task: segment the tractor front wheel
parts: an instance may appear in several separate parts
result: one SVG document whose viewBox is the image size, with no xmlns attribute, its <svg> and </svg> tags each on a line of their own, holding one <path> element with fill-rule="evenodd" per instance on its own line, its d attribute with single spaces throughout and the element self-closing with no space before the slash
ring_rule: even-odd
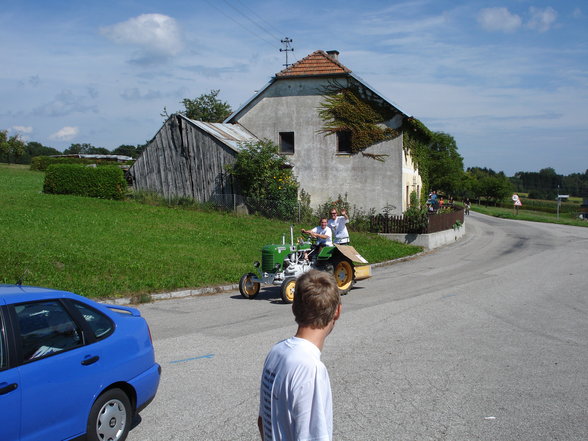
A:
<svg viewBox="0 0 588 441">
<path fill-rule="evenodd" d="M 294 299 L 294 294 L 296 282 L 296 277 L 290 277 L 285 279 L 281 286 L 281 296 L 284 303 L 292 303 Z"/>
<path fill-rule="evenodd" d="M 255 278 L 255 274 L 249 273 L 242 276 L 239 283 L 239 290 L 241 294 L 244 298 L 251 299 L 255 298 L 259 292 L 260 288 L 260 283 L 252 281 L 254 276 Z"/>
<path fill-rule="evenodd" d="M 340 258 L 334 262 L 333 269 L 334 267 L 334 275 L 341 295 L 347 294 L 351 288 L 353 284 L 354 272 L 353 264 L 348 260 L 344 258 Z"/>
</svg>

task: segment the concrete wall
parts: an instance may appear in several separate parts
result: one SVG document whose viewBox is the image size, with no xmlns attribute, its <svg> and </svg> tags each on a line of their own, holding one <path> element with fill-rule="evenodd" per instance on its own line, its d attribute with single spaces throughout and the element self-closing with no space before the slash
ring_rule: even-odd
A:
<svg viewBox="0 0 588 441">
<path fill-rule="evenodd" d="M 410 185 L 412 191 L 414 169 L 410 174 L 411 162 L 405 162 L 402 144 L 402 136 L 367 148 L 364 153 L 376 155 L 385 155 L 382 162 L 359 153 L 354 155 L 337 153 L 337 138 L 333 135 L 326 136 L 320 132 L 324 124 L 318 113 L 318 109 L 323 99 L 323 87 L 329 84 L 329 79 L 313 78 L 291 78 L 277 80 L 236 116 L 232 121 L 237 121 L 259 138 L 267 138 L 279 145 L 279 132 L 294 132 L 295 142 L 295 153 L 286 157 L 294 167 L 294 172 L 303 189 L 311 195 L 311 204 L 315 207 L 328 200 L 335 200 L 339 194 L 347 196 L 350 204 L 365 209 L 375 208 L 378 212 L 388 205 L 396 206 L 395 213 L 399 213 L 406 209 L 405 198 L 406 185 Z M 385 124 L 396 129 L 402 123 L 399 115 Z"/>
<path fill-rule="evenodd" d="M 429 234 L 398 234 L 380 233 L 379 235 L 394 241 L 423 247 L 426 249 L 432 249 L 452 243 L 464 237 L 466 228 L 464 223 L 457 229 L 451 229 Z"/>
</svg>

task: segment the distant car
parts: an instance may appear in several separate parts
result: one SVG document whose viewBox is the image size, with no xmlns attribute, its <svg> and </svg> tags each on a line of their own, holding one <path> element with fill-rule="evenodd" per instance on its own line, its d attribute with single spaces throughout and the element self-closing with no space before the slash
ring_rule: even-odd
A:
<svg viewBox="0 0 588 441">
<path fill-rule="evenodd" d="M 72 293 L 44 288 L 12 285 L 0 285 L 0 440 L 5 441 L 48 441 L 59 440 L 124 441 L 131 427 L 133 417 L 152 401 L 157 392 L 162 368 L 155 361 L 150 332 L 146 321 L 135 308 L 101 304 Z"/>
</svg>

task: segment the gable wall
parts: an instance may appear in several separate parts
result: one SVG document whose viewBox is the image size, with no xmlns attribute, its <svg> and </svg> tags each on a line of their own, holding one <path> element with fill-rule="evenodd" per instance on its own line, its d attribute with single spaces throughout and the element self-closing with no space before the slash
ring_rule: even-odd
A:
<svg viewBox="0 0 588 441">
<path fill-rule="evenodd" d="M 311 204 L 315 207 L 330 199 L 335 200 L 339 194 L 348 196 L 350 204 L 367 210 L 374 207 L 379 213 L 386 205 L 394 205 L 396 214 L 406 209 L 404 196 L 405 182 L 408 178 L 403 178 L 404 155 L 402 149 L 402 136 L 372 146 L 365 150 L 366 153 L 387 155 L 382 162 L 359 154 L 351 155 L 337 153 L 337 138 L 333 135 L 326 136 L 319 132 L 324 125 L 317 110 L 323 100 L 321 89 L 329 83 L 327 79 L 308 78 L 277 80 L 233 119 L 241 124 L 260 138 L 267 138 L 279 145 L 279 132 L 293 131 L 295 135 L 295 153 L 286 157 L 294 166 L 294 171 L 303 189 L 311 195 Z M 386 124 L 394 128 L 400 126 L 401 120 L 399 116 Z"/>
<path fill-rule="evenodd" d="M 225 165 L 234 163 L 236 153 L 213 137 L 202 131 L 180 117 L 172 116 L 167 121 L 134 164 L 130 170 L 133 180 L 133 185 L 136 190 L 152 191 L 162 195 L 166 198 L 180 196 L 190 197 L 199 202 L 207 202 L 214 193 L 233 193 L 229 183 L 224 180 Z"/>
</svg>

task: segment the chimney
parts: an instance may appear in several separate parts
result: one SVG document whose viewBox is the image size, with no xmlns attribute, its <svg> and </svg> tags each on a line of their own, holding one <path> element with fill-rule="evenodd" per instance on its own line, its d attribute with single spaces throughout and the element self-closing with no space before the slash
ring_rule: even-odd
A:
<svg viewBox="0 0 588 441">
<path fill-rule="evenodd" d="M 329 57 L 333 60 L 338 62 L 339 51 L 335 50 L 331 50 L 326 52 Z"/>
</svg>

